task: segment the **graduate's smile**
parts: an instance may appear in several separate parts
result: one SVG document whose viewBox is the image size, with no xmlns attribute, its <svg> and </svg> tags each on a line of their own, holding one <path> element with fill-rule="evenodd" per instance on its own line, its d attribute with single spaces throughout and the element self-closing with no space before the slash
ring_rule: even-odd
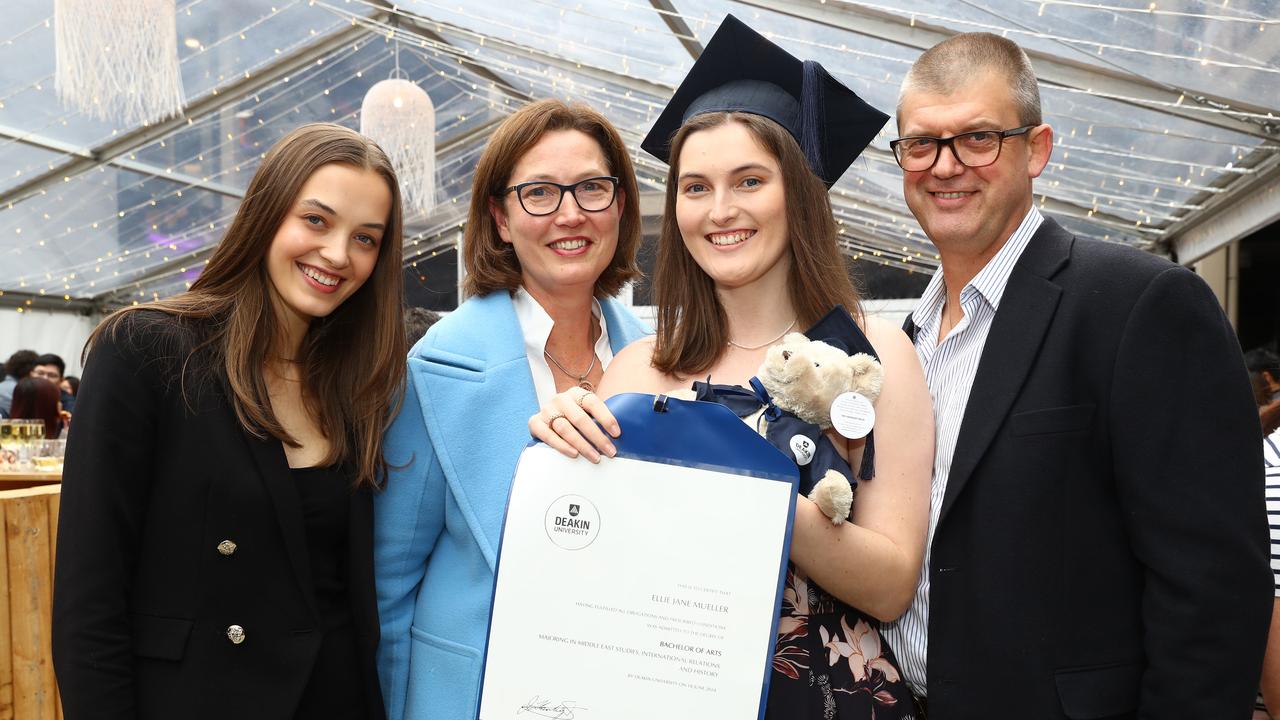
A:
<svg viewBox="0 0 1280 720">
<path fill-rule="evenodd" d="M 706 235 L 706 239 L 718 249 L 731 249 L 740 245 L 750 238 L 755 235 L 756 231 L 752 229 L 734 229 L 731 230 L 712 233 Z"/>
<path fill-rule="evenodd" d="M 741 122 L 728 122 L 690 134 L 680 150 L 676 216 L 684 245 L 696 263 L 721 288 L 736 288 L 752 285 L 766 277 L 784 278 L 790 262 L 785 193 L 778 161 Z"/>
</svg>

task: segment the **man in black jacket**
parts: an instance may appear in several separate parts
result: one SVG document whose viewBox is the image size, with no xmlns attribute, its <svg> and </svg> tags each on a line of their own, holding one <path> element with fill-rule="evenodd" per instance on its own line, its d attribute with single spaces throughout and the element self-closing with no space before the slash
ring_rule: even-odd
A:
<svg viewBox="0 0 1280 720">
<path fill-rule="evenodd" d="M 941 255 L 942 265 L 906 326 L 916 345 L 935 404 L 937 442 L 926 565 L 912 609 L 885 631 L 930 720 L 974 718 L 1247 718 L 1256 688 L 1272 603 L 1257 416 L 1236 337 L 1208 288 L 1190 271 L 1126 246 L 1078 239 L 1034 208 L 1031 183 L 1049 163 L 1054 133 L 1041 119 L 1037 83 L 1026 56 L 1016 45 L 993 34 L 955 36 L 922 55 L 905 80 L 897 114 L 901 137 L 891 143 L 903 172 L 906 202 Z"/>
</svg>

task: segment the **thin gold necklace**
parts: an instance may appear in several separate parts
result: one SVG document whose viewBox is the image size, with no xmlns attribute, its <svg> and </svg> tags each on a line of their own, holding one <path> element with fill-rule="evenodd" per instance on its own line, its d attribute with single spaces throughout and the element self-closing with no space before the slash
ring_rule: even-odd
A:
<svg viewBox="0 0 1280 720">
<path fill-rule="evenodd" d="M 752 346 L 744 346 L 730 339 L 727 342 L 728 345 L 747 351 L 754 351 L 771 345 L 781 340 L 795 325 L 798 319 L 794 318 L 778 336 L 768 341 L 758 345 Z"/>
</svg>

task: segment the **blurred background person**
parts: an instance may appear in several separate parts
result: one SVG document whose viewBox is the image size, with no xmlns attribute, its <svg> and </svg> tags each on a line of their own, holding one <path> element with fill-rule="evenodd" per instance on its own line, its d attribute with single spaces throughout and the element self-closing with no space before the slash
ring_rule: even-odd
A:
<svg viewBox="0 0 1280 720">
<path fill-rule="evenodd" d="M 405 307 L 403 315 L 403 319 L 407 343 L 410 348 L 426 334 L 427 330 L 440 320 L 441 316 L 437 312 L 421 307 Z"/>
<path fill-rule="evenodd" d="M 1269 435 L 1280 427 L 1280 357 L 1274 352 L 1265 348 L 1255 348 L 1244 355 L 1245 362 L 1253 387 L 1264 435 Z"/>
<path fill-rule="evenodd" d="M 46 439 L 59 439 L 63 425 L 58 387 L 41 378 L 29 376 L 16 383 L 10 408 L 10 417 L 14 419 L 37 419 L 44 422 Z"/>
<path fill-rule="evenodd" d="M 62 392 L 63 409 L 68 412 L 73 412 L 74 403 L 78 390 L 80 381 L 78 376 L 69 375 L 63 378 L 60 384 L 60 388 Z"/>
<path fill-rule="evenodd" d="M 4 376 L 0 381 L 0 417 L 8 417 L 15 387 L 18 381 L 29 376 L 36 364 L 39 355 L 31 350 L 19 350 L 11 355 L 4 365 Z"/>
<path fill-rule="evenodd" d="M 31 372 L 32 376 L 43 378 L 57 386 L 60 386 L 65 370 L 65 363 L 60 356 L 50 353 L 46 353 L 38 356 Z"/>
<path fill-rule="evenodd" d="M 48 353 L 39 356 L 36 361 L 36 365 L 31 374 L 36 377 L 40 377 L 50 382 L 59 388 L 61 394 L 60 399 L 63 413 L 69 413 L 73 411 L 74 401 L 74 396 L 66 392 L 62 387 L 66 366 L 64 360 L 56 354 Z"/>
</svg>

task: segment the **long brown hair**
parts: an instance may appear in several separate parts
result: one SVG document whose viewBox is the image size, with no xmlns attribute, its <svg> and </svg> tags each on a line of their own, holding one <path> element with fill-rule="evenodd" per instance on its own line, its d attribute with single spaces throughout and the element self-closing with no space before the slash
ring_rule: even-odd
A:
<svg viewBox="0 0 1280 720">
<path fill-rule="evenodd" d="M 26 377 L 19 380 L 14 388 L 9 413 L 13 419 L 30 419 L 43 421 L 45 428 L 45 437 L 51 439 L 57 438 L 60 424 L 59 405 L 60 391 L 58 386 L 43 378 L 35 377 Z"/>
<path fill-rule="evenodd" d="M 860 298 L 847 273 L 846 260 L 837 247 L 838 232 L 824 183 L 810 169 L 796 140 L 777 123 L 758 115 L 734 112 L 715 112 L 696 116 L 681 127 L 672 141 L 663 217 L 653 281 L 658 326 L 652 366 L 666 374 L 686 377 L 709 370 L 725 351 L 728 339 L 727 319 L 711 278 L 699 267 L 685 247 L 676 216 L 680 155 L 683 144 L 691 134 L 733 122 L 741 122 L 763 147 L 779 161 L 785 195 L 788 250 L 791 260 L 788 282 L 789 293 L 800 327 L 811 325 L 839 303 L 860 319 Z"/>
<path fill-rule="evenodd" d="M 373 142 L 349 128 L 324 123 L 304 125 L 285 136 L 264 156 L 226 233 L 201 274 L 188 291 L 167 299 L 121 310 L 108 317 L 89 338 L 89 346 L 103 333 L 115 334 L 132 313 L 143 310 L 158 311 L 198 329 L 199 344 L 181 358 L 184 395 L 188 376 L 199 372 L 190 361 L 197 351 L 209 351 L 211 363 L 225 380 L 238 419 L 246 431 L 258 437 L 273 437 L 295 448 L 300 444 L 284 430 L 272 409 L 262 370 L 280 330 L 265 260 L 273 238 L 308 178 L 323 165 L 339 164 L 375 172 L 386 182 L 393 201 L 371 278 L 329 315 L 312 320 L 299 348 L 304 405 L 331 445 L 325 464 L 348 463 L 355 466 L 357 485 L 376 486 L 386 469 L 381 440 L 403 390 L 406 344 L 400 318 L 402 303 L 402 228 L 401 201 L 397 177 L 385 153 Z"/>
<path fill-rule="evenodd" d="M 502 241 L 489 208 L 490 199 L 499 197 L 508 185 L 512 171 L 524 154 L 549 131 L 578 130 L 595 139 L 599 145 L 610 173 L 619 178 L 619 195 L 623 200 L 618 239 L 613 259 L 597 280 L 594 295 L 615 296 L 626 282 L 641 275 L 635 258 L 641 241 L 640 199 L 633 165 L 618 131 L 604 116 L 587 106 L 549 99 L 528 104 L 502 122 L 492 135 L 479 160 L 474 174 L 468 220 L 464 233 L 463 257 L 467 275 L 464 281 L 466 295 L 483 295 L 499 289 L 514 290 L 523 283 L 519 261 L 510 245 Z"/>
</svg>

